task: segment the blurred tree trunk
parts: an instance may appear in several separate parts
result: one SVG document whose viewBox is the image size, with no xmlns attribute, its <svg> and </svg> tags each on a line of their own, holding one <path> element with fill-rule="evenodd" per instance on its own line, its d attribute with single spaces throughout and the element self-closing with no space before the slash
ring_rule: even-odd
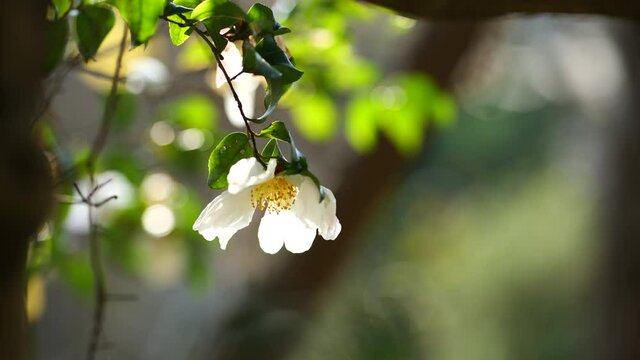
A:
<svg viewBox="0 0 640 360">
<path fill-rule="evenodd" d="M 0 359 L 22 360 L 27 358 L 25 298 L 26 277 L 25 269 L 29 240 L 36 232 L 46 214 L 51 197 L 50 175 L 46 159 L 33 141 L 30 125 L 41 80 L 41 67 L 46 1 L 13 1 L 10 7 L 5 7 L 2 12 L 1 74 L 0 79 L 2 96 L 0 101 L 0 194 L 1 202 L 0 227 Z"/>
<path fill-rule="evenodd" d="M 443 20 L 480 19 L 516 13 L 531 14 L 551 13 L 604 15 L 639 20 L 640 16 L 640 3 L 636 1 L 618 0 L 603 1 L 599 0 L 500 0 L 486 1 L 464 0 L 366 0 L 369 2 L 386 7 L 409 16 Z"/>
<path fill-rule="evenodd" d="M 640 26 L 636 24 L 628 24 L 620 27 L 617 32 L 620 48 L 625 60 L 627 79 L 627 91 L 619 103 L 623 104 L 611 115 L 615 122 L 613 132 L 609 142 L 607 167 L 603 177 L 605 184 L 605 205 L 602 209 L 604 218 L 604 253 L 601 285 L 598 290 L 604 296 L 600 314 L 602 322 L 597 334 L 598 345 L 597 360 L 635 360 L 640 358 L 640 101 Z"/>
<path fill-rule="evenodd" d="M 343 181 L 336 195 L 339 200 L 338 216 L 344 226 L 338 241 L 327 241 L 317 238 L 310 252 L 289 257 L 283 267 L 269 276 L 265 282 L 254 288 L 235 305 L 228 316 L 215 330 L 215 336 L 207 338 L 208 349 L 201 357 L 218 360 L 237 359 L 283 359 L 295 348 L 307 322 L 312 316 L 317 302 L 339 274 L 345 264 L 365 244 L 357 242 L 360 229 L 376 207 L 401 176 L 408 162 L 406 158 L 399 155 L 388 142 L 382 140 L 374 153 L 358 159 L 343 176 Z M 409 66 L 412 71 L 424 72 L 431 76 L 443 87 L 448 86 L 455 67 L 471 43 L 479 26 L 475 24 L 435 24 L 416 45 L 414 52 L 407 57 L 414 62 Z"/>
</svg>

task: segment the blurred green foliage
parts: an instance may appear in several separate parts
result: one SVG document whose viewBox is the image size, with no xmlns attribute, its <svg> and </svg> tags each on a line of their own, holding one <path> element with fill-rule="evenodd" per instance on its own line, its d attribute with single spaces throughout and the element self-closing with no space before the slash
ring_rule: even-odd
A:
<svg viewBox="0 0 640 360">
<path fill-rule="evenodd" d="M 300 135 L 312 142 L 329 142 L 343 135 L 355 151 L 363 153 L 374 149 L 380 133 L 405 155 L 416 155 L 421 148 L 425 133 L 430 126 L 449 125 L 457 115 L 454 101 L 425 75 L 398 73 L 386 75 L 379 65 L 360 54 L 355 43 L 360 29 L 383 28 L 390 30 L 385 36 L 399 39 L 407 35 L 414 21 L 350 0 L 322 0 L 302 1 L 277 8 L 274 14 L 265 6 L 255 5 L 246 12 L 232 4 L 220 1 L 177 0 L 165 6 L 165 0 L 74 2 L 67 0 L 53 0 L 47 17 L 50 28 L 45 71 L 53 73 L 67 55 L 67 63 L 80 54 L 90 66 L 113 52 L 122 24 L 119 18 L 114 19 L 113 5 L 128 24 L 133 47 L 143 44 L 153 47 L 149 40 L 159 26 L 156 18 L 164 12 L 173 23 L 168 23 L 168 33 L 154 35 L 179 46 L 172 59 L 163 58 L 162 62 L 169 65 L 177 82 L 183 74 L 201 72 L 206 82 L 211 80 L 203 70 L 212 69 L 215 63 L 210 47 L 194 37 L 190 28 L 177 24 L 201 19 L 218 47 L 229 41 L 218 31 L 239 19 L 247 21 L 257 37 L 255 44 L 246 42 L 244 64 L 246 71 L 267 76 L 266 108 L 271 108 L 291 85 L 282 102 Z M 163 276 L 179 281 L 183 275 L 196 287 L 212 283 L 207 277 L 210 244 L 190 229 L 204 204 L 191 180 L 194 173 L 203 180 L 207 175 L 205 163 L 228 126 L 212 94 L 190 91 L 166 96 L 145 90 L 140 94 L 126 90 L 127 80 L 122 79 L 109 142 L 96 165 L 96 172 L 121 175 L 129 188 L 130 198 L 112 200 L 99 217 L 101 241 L 114 266 L 154 281 Z M 69 230 L 87 221 L 73 209 L 86 206 L 67 203 L 80 200 L 71 183 L 87 181 L 88 172 L 83 165 L 89 154 L 90 138 L 70 141 L 55 114 L 50 113 L 35 127 L 54 164 L 54 170 L 61 180 L 55 190 L 62 201 L 31 252 L 30 272 L 42 271 L 59 276 L 84 295 L 88 294 L 93 285 L 87 254 L 87 232 Z M 306 160 L 283 127 L 284 133 L 262 132 L 260 136 L 287 142 L 292 155 L 281 154 L 271 141 L 266 156 L 289 157 L 297 162 L 287 171 L 301 171 L 317 180 L 307 169 Z M 170 210 L 172 226 L 168 232 L 154 233 L 144 226 L 145 216 L 155 205 Z M 152 275 L 155 264 L 164 261 L 175 262 L 178 276 Z M 152 191 L 169 194 L 163 198 L 150 196 L 147 187 L 156 174 L 167 175 Z M 119 194 L 119 189 L 112 184 L 105 186 L 101 198 Z M 88 88 L 100 99 L 106 99 L 107 93 L 103 87 Z M 294 28 L 295 34 L 284 37 L 287 49 L 273 36 L 287 33 Z M 144 56 L 164 56 L 150 52 Z M 94 109 L 96 119 L 102 110 Z"/>
</svg>

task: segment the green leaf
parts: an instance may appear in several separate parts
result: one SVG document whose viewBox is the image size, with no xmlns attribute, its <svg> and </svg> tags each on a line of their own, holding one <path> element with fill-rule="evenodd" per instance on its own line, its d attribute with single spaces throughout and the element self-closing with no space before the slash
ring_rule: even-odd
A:
<svg viewBox="0 0 640 360">
<path fill-rule="evenodd" d="M 66 18 L 47 22 L 47 30 L 45 36 L 46 50 L 43 63 L 43 72 L 45 75 L 50 73 L 57 65 L 63 57 L 65 52 L 69 33 L 69 26 Z"/>
<path fill-rule="evenodd" d="M 268 7 L 260 3 L 256 3 L 249 9 L 247 13 L 247 17 L 251 23 L 250 25 L 254 32 L 254 34 L 259 35 L 263 33 L 273 33 L 274 30 L 276 30 L 276 22 L 272 10 Z"/>
<path fill-rule="evenodd" d="M 282 77 L 282 73 L 269 64 L 256 50 L 250 43 L 249 41 L 243 41 L 243 59 L 242 63 L 244 72 L 250 73 L 263 76 L 267 79 L 274 79 Z"/>
<path fill-rule="evenodd" d="M 284 84 L 281 78 L 277 78 L 273 79 L 266 79 L 267 83 L 267 87 L 264 100 L 264 105 L 266 109 L 264 113 L 259 117 L 255 119 L 250 119 L 252 122 L 261 123 L 265 121 L 272 112 L 276 109 L 278 102 L 289 86 Z"/>
<path fill-rule="evenodd" d="M 85 61 L 93 59 L 103 41 L 114 26 L 115 22 L 115 16 L 112 9 L 98 5 L 87 5 L 79 8 L 79 13 L 76 19 L 76 32 L 78 39 L 78 48 Z"/>
<path fill-rule="evenodd" d="M 208 166 L 209 170 L 208 181 L 208 186 L 213 189 L 225 189 L 228 185 L 227 176 L 232 165 L 241 159 L 250 157 L 254 154 L 247 135 L 243 133 L 236 132 L 228 135 L 222 139 L 212 152 L 209 158 Z"/>
<path fill-rule="evenodd" d="M 246 15 L 240 7 L 230 1 L 216 0 L 205 0 L 194 9 L 191 15 L 191 19 L 202 21 L 211 18 L 215 18 L 227 24 L 225 28 L 234 24 L 238 21 L 246 19 Z"/>
<path fill-rule="evenodd" d="M 55 13 L 57 14 L 56 18 L 59 18 L 63 16 L 70 9 L 72 0 L 53 0 L 50 2 L 54 9 Z"/>
<path fill-rule="evenodd" d="M 265 146 L 262 151 L 261 154 L 262 157 L 268 159 L 275 157 L 280 158 L 281 156 L 281 152 L 280 150 L 276 139 L 270 139 Z"/>
<path fill-rule="evenodd" d="M 273 35 L 266 35 L 257 45 L 255 49 L 265 61 L 282 73 L 283 78 L 282 80 L 284 84 L 292 83 L 300 79 L 303 73 L 303 72 L 295 67 L 285 52 L 277 43 Z"/>
<path fill-rule="evenodd" d="M 199 0 L 177 0 L 172 3 L 167 3 L 164 14 L 170 20 L 174 22 L 168 22 L 169 34 L 173 44 L 178 47 L 187 40 L 193 31 L 193 29 L 189 26 L 184 26 L 174 23 L 175 22 L 183 24 L 187 24 L 186 18 L 190 17 L 192 10 L 199 4 Z"/>
<path fill-rule="evenodd" d="M 183 26 L 170 22 L 168 23 L 169 33 L 172 42 L 175 46 L 179 46 L 187 40 L 191 34 L 193 30 L 191 27 L 187 27 Z M 178 22 L 184 22 L 178 15 L 173 15 L 168 17 L 168 19 Z"/>
<path fill-rule="evenodd" d="M 286 127 L 284 123 L 280 121 L 275 121 L 257 135 L 260 137 L 267 137 L 273 139 L 280 140 L 291 144 L 291 139 L 290 134 Z"/>
<path fill-rule="evenodd" d="M 165 7 L 163 13 L 163 15 L 168 17 L 173 15 L 184 14 L 192 11 L 194 9 L 190 6 L 183 6 L 181 1 L 176 1 L 174 2 L 168 2 Z M 197 1 L 188 1 L 189 5 L 191 5 L 191 3 L 195 3 L 197 6 Z"/>
<path fill-rule="evenodd" d="M 132 40 L 132 48 L 145 43 L 153 36 L 156 30 L 158 17 L 163 14 L 165 6 L 165 0 L 111 0 L 111 2 L 118 10 L 130 28 Z"/>
<path fill-rule="evenodd" d="M 191 14 L 191 19 L 202 21 L 206 28 L 209 35 L 212 39 L 217 49 L 221 51 L 224 49 L 227 43 L 227 39 L 220 34 L 220 30 L 230 27 L 238 22 L 246 20 L 246 15 L 242 9 L 232 2 L 219 0 L 206 0 L 197 6 Z"/>
<path fill-rule="evenodd" d="M 291 115 L 297 127 L 304 136 L 313 141 L 327 141 L 335 134 L 337 127 L 337 113 L 335 105 L 332 99 L 325 92 L 315 92 L 307 96 L 302 96 L 298 99 L 294 99 L 291 109 Z"/>
</svg>

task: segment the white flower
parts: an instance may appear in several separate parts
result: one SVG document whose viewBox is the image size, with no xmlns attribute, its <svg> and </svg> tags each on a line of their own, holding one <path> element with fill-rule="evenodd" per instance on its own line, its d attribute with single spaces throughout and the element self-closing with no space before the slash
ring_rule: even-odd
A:
<svg viewBox="0 0 640 360">
<path fill-rule="evenodd" d="M 254 115 L 255 101 L 255 94 L 257 89 L 261 82 L 260 78 L 249 73 L 242 73 L 233 80 L 233 85 L 243 106 L 243 110 L 246 116 L 251 117 Z M 237 127 L 244 127 L 245 125 L 239 109 L 222 71 L 218 67 L 216 71 L 215 80 L 215 85 L 221 92 L 224 99 L 224 104 L 225 112 L 230 122 Z M 229 76 L 233 77 L 242 72 L 242 56 L 237 46 L 230 41 L 222 52 L 223 60 L 221 61 Z"/>
<path fill-rule="evenodd" d="M 335 240 L 341 231 L 341 225 L 336 216 L 336 200 L 332 192 L 325 188 L 326 195 L 322 202 L 319 202 L 319 192 L 313 181 L 308 177 L 300 175 L 283 176 L 275 175 L 276 159 L 270 159 L 266 170 L 255 158 L 241 159 L 232 166 L 227 177 L 229 188 L 207 205 L 194 224 L 193 229 L 197 231 L 207 240 L 219 239 L 221 248 L 225 249 L 230 238 L 239 230 L 249 225 L 256 208 L 265 211 L 258 232 L 259 244 L 266 253 L 273 254 L 279 251 L 283 246 L 292 253 L 300 253 L 309 250 L 316 235 L 316 231 L 326 240 Z"/>
</svg>

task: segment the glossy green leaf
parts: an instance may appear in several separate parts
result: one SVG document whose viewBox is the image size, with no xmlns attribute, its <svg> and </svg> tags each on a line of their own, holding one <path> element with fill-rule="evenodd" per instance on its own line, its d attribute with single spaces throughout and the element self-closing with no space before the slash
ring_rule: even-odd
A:
<svg viewBox="0 0 640 360">
<path fill-rule="evenodd" d="M 251 73 L 257 75 L 261 75 L 268 79 L 274 79 L 282 77 L 282 73 L 269 64 L 256 50 L 250 43 L 249 41 L 243 41 L 243 59 L 242 63 L 244 72 Z"/>
<path fill-rule="evenodd" d="M 78 40 L 78 48 L 85 61 L 93 59 L 99 48 L 102 43 L 115 24 L 115 15 L 111 9 L 100 5 L 87 5 L 81 7 L 76 18 L 76 32 Z"/>
<path fill-rule="evenodd" d="M 178 47 L 187 40 L 193 31 L 192 27 L 180 25 L 189 23 L 185 19 L 191 16 L 191 11 L 199 4 L 199 0 L 175 0 L 175 1 L 166 5 L 164 15 L 173 22 L 168 22 L 169 34 L 173 44 Z"/>
<path fill-rule="evenodd" d="M 254 154 L 247 135 L 243 133 L 236 132 L 228 135 L 219 142 L 210 155 L 208 165 L 209 169 L 208 182 L 208 186 L 213 189 L 225 189 L 228 185 L 227 176 L 232 165 L 241 159 L 250 157 Z"/>
<path fill-rule="evenodd" d="M 278 102 L 289 86 L 284 84 L 280 78 L 273 79 L 267 79 L 267 87 L 264 100 L 264 105 L 266 109 L 264 113 L 259 117 L 255 119 L 249 119 L 252 121 L 257 123 L 261 123 L 265 121 L 268 117 L 276 109 Z"/>
<path fill-rule="evenodd" d="M 51 0 L 50 4 L 54 7 L 54 11 L 57 15 L 56 18 L 60 18 L 67 13 L 71 6 L 71 0 Z"/>
<path fill-rule="evenodd" d="M 281 158 L 281 152 L 280 150 L 276 139 L 270 139 L 265 146 L 262 151 L 261 154 L 262 157 L 267 159 L 275 157 L 279 158 L 280 156 Z"/>
<path fill-rule="evenodd" d="M 69 28 L 67 18 L 47 22 L 47 29 L 45 36 L 46 51 L 43 63 L 43 74 L 49 74 L 54 69 L 63 57 L 65 52 L 66 47 L 69 34 Z"/>
<path fill-rule="evenodd" d="M 266 35 L 257 45 L 255 49 L 264 60 L 281 73 L 283 77 L 282 80 L 284 84 L 292 83 L 298 80 L 302 76 L 303 72 L 296 68 L 290 60 L 288 56 L 282 48 L 277 43 L 273 35 Z"/>
<path fill-rule="evenodd" d="M 221 51 L 224 49 L 227 43 L 227 39 L 220 34 L 220 31 L 246 19 L 246 15 L 242 9 L 232 2 L 217 0 L 206 0 L 197 6 L 191 14 L 191 19 L 202 21 L 206 28 L 209 35 L 212 39 L 217 49 Z"/>
<path fill-rule="evenodd" d="M 240 7 L 230 1 L 216 0 L 205 0 L 194 9 L 191 15 L 191 19 L 202 21 L 211 18 L 215 18 L 227 24 L 225 27 L 231 26 L 237 21 L 246 19 L 246 15 Z"/>
<path fill-rule="evenodd" d="M 131 32 L 132 48 L 145 43 L 153 36 L 156 30 L 158 17 L 163 14 L 165 6 L 165 0 L 111 0 L 111 3 L 117 8 L 129 27 Z"/>
<path fill-rule="evenodd" d="M 191 34 L 193 30 L 191 27 L 187 27 L 179 25 L 175 23 L 170 22 L 168 23 L 169 33 L 172 42 L 175 46 L 179 46 L 187 40 Z M 168 17 L 170 20 L 182 23 L 184 21 L 177 15 L 173 15 Z"/>
<path fill-rule="evenodd" d="M 260 3 L 256 3 L 248 10 L 247 15 L 255 34 L 257 35 L 265 31 L 269 32 L 273 32 L 276 24 L 272 10 L 268 7 Z"/>
<path fill-rule="evenodd" d="M 280 121 L 275 121 L 266 128 L 259 133 L 258 136 L 263 137 L 267 137 L 273 139 L 280 140 L 289 143 L 291 142 L 290 134 L 284 123 Z"/>
<path fill-rule="evenodd" d="M 298 98 L 294 101 L 291 107 L 291 115 L 297 127 L 304 136 L 309 139 L 315 141 L 327 141 L 335 134 L 337 127 L 337 113 L 335 105 L 333 101 L 326 93 L 320 92 L 314 92 L 312 94 Z"/>
<path fill-rule="evenodd" d="M 192 11 L 194 9 L 190 6 L 183 6 L 182 2 L 188 2 L 190 4 L 196 4 L 192 6 L 197 6 L 198 2 L 196 1 L 177 1 L 173 2 L 168 2 L 165 6 L 163 13 L 163 15 L 168 17 L 173 15 L 184 14 Z"/>
</svg>

